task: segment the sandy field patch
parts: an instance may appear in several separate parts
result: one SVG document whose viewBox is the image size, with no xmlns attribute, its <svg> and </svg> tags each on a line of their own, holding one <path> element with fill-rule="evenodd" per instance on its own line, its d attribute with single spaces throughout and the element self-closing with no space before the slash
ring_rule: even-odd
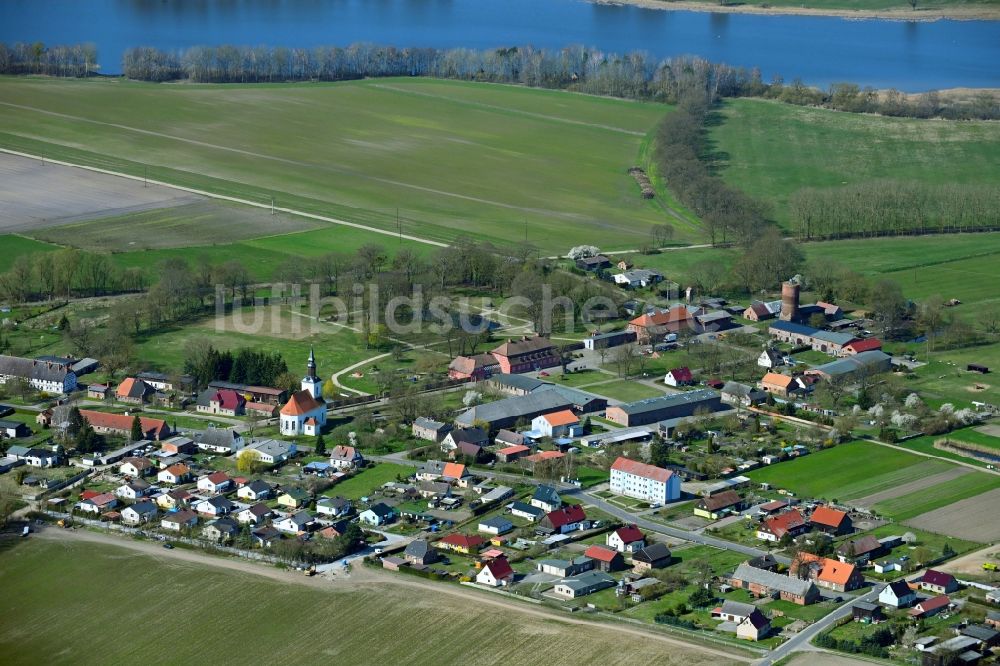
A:
<svg viewBox="0 0 1000 666">
<path fill-rule="evenodd" d="M 0 153 L 0 201 L 5 202 L 0 212 L 0 233 L 28 231 L 78 221 L 119 215 L 162 207 L 167 207 L 203 200 L 199 196 L 160 186 L 143 187 L 141 182 L 131 180 L 4 153 Z"/>
<path fill-rule="evenodd" d="M 934 567 L 944 572 L 965 574 L 982 575 L 986 573 L 982 568 L 982 564 L 986 562 L 992 562 L 1000 564 L 1000 546 L 993 545 L 968 554 L 941 565 Z"/>
<path fill-rule="evenodd" d="M 788 662 L 788 666 L 855 666 L 859 664 L 870 664 L 871 662 L 852 658 L 845 655 L 837 655 L 825 652 L 807 652 L 797 654 Z"/>
<path fill-rule="evenodd" d="M 1000 425 L 994 424 L 987 424 L 974 429 L 981 433 L 987 435 L 995 437 L 1000 437 Z"/>
<path fill-rule="evenodd" d="M 921 515 L 905 522 L 905 524 L 932 532 L 979 542 L 991 542 L 1000 540 L 1000 522 L 997 515 L 997 509 L 1000 505 L 1000 488 L 975 496 Z"/>
</svg>

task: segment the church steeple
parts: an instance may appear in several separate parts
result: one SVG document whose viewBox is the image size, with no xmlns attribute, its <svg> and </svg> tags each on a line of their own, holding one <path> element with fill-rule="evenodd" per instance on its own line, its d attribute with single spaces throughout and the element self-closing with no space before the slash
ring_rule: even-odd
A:
<svg viewBox="0 0 1000 666">
<path fill-rule="evenodd" d="M 310 392 L 313 397 L 317 399 L 322 399 L 322 381 L 317 375 L 317 367 L 313 348 L 311 346 L 307 366 L 307 372 L 301 383 L 301 388 Z"/>
</svg>

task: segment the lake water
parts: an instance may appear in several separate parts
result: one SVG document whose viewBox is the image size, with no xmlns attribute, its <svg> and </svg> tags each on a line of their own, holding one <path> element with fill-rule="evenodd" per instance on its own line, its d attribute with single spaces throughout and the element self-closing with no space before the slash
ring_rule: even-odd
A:
<svg viewBox="0 0 1000 666">
<path fill-rule="evenodd" d="M 958 87 L 1000 87 L 1000 21 L 961 21 L 905 22 L 800 16 L 770 16 L 648 10 L 629 6 L 596 5 L 580 0 L 0 0 L 0 41 L 40 41 L 51 44 L 90 42 L 97 45 L 103 73 L 119 73 L 122 52 L 129 47 L 142 45 L 170 49 L 213 44 L 296 46 L 345 45 L 354 42 L 415 46 L 487 48 L 528 44 L 549 49 L 577 43 L 610 52 L 645 51 L 658 57 L 691 54 L 735 65 L 760 67 L 766 79 L 778 73 L 789 81 L 798 76 L 810 84 L 824 86 L 837 80 L 912 91 Z"/>
</svg>

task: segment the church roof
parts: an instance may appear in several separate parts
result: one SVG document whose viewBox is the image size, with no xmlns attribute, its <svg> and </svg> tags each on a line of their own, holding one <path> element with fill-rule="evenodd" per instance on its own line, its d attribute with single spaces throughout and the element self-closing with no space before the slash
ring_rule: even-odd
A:
<svg viewBox="0 0 1000 666">
<path fill-rule="evenodd" d="M 309 390 L 301 390 L 292 394 L 288 402 L 281 408 L 280 412 L 282 415 L 297 416 L 308 414 L 317 409 L 323 408 L 324 404 L 315 399 Z"/>
</svg>

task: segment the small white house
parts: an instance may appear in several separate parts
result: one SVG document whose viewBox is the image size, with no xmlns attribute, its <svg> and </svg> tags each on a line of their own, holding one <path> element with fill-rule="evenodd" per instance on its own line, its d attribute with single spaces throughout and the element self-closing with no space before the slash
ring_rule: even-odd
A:
<svg viewBox="0 0 1000 666">
<path fill-rule="evenodd" d="M 238 522 L 245 524 L 257 524 L 263 521 L 272 514 L 269 507 L 262 503 L 258 503 L 239 511 L 236 515 Z"/>
<path fill-rule="evenodd" d="M 317 500 L 316 508 L 317 512 L 325 516 L 337 518 L 345 516 L 351 512 L 352 506 L 351 501 L 340 497 L 322 497 Z"/>
<path fill-rule="evenodd" d="M 514 578 L 514 573 L 505 557 L 498 557 L 486 563 L 476 576 L 476 582 L 480 584 L 492 587 L 499 587 L 508 585 Z"/>
<path fill-rule="evenodd" d="M 148 522 L 156 517 L 158 512 L 155 503 L 146 501 L 148 502 L 140 502 L 126 508 L 121 513 L 122 524 L 134 526 Z"/>
<path fill-rule="evenodd" d="M 161 521 L 162 528 L 179 532 L 186 527 L 194 527 L 197 523 L 198 519 L 197 514 L 189 510 L 183 510 L 166 514 Z"/>
<path fill-rule="evenodd" d="M 149 493 L 151 486 L 147 483 L 132 482 L 120 485 L 114 492 L 117 497 L 134 501 L 145 496 Z"/>
<path fill-rule="evenodd" d="M 199 478 L 197 484 L 197 488 L 203 491 L 215 493 L 221 493 L 227 491 L 232 484 L 230 477 L 224 472 L 219 471 Z"/>
<path fill-rule="evenodd" d="M 903 608 L 911 606 L 916 602 L 917 596 L 915 591 L 910 589 L 905 581 L 900 580 L 888 584 L 883 588 L 879 594 L 879 603 L 896 608 Z"/>
<path fill-rule="evenodd" d="M 237 490 L 237 497 L 252 501 L 260 501 L 270 497 L 273 489 L 270 484 L 262 480 L 258 479 L 249 482 L 241 487 Z"/>
<path fill-rule="evenodd" d="M 634 553 L 646 547 L 645 537 L 636 525 L 629 525 L 617 529 L 608 534 L 606 538 L 606 545 L 622 553 Z"/>
<path fill-rule="evenodd" d="M 330 464 L 337 469 L 342 471 L 356 469 L 364 466 L 364 458 L 355 447 L 344 445 L 338 445 L 331 451 L 330 458 Z"/>
<path fill-rule="evenodd" d="M 532 430 L 547 437 L 578 437 L 584 433 L 579 418 L 570 410 L 566 409 L 534 417 L 532 424 Z"/>
<path fill-rule="evenodd" d="M 769 348 L 762 351 L 757 361 L 758 366 L 760 367 L 769 369 L 784 365 L 783 355 L 779 351 Z"/>
<path fill-rule="evenodd" d="M 308 527 L 313 521 L 313 517 L 306 511 L 299 511 L 273 523 L 275 528 L 287 534 L 296 534 L 307 531 Z"/>
<path fill-rule="evenodd" d="M 378 526 L 392 522 L 396 514 L 395 510 L 391 507 L 382 503 L 377 503 L 359 514 L 359 520 L 364 523 L 369 525 Z"/>
<path fill-rule="evenodd" d="M 497 535 L 504 534 L 513 530 L 513 524 L 507 519 L 498 516 L 481 521 L 478 526 L 478 531 L 490 534 Z"/>
<path fill-rule="evenodd" d="M 137 478 L 153 472 L 155 469 L 151 461 L 145 458 L 131 457 L 125 459 L 119 467 L 120 474 Z"/>
</svg>

